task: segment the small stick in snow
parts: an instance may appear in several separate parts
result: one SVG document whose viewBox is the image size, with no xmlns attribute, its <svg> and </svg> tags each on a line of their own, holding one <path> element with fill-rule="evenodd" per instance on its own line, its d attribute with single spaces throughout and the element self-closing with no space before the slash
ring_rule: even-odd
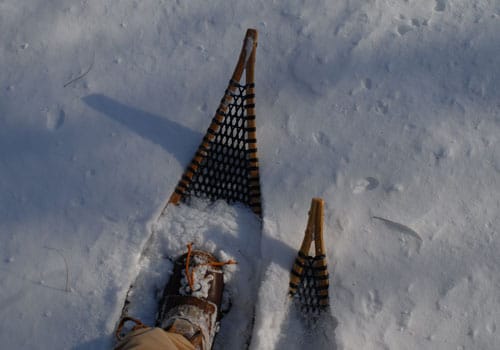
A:
<svg viewBox="0 0 500 350">
<path fill-rule="evenodd" d="M 60 249 L 55 248 L 47 246 L 44 246 L 44 248 L 48 250 L 52 250 L 58 253 L 63 259 L 65 264 L 66 278 L 66 282 L 64 291 L 68 293 L 71 291 L 69 285 L 69 271 L 68 262 L 65 256 Z"/>
<path fill-rule="evenodd" d="M 65 84 L 64 85 L 63 87 L 66 88 L 66 87 L 80 79 L 81 79 L 87 75 L 91 70 L 92 69 L 95 62 L 95 52 L 94 50 L 93 58 L 91 63 L 89 67 L 84 73 L 77 77 L 71 80 Z"/>
<path fill-rule="evenodd" d="M 388 227 L 396 230 L 411 236 L 417 240 L 418 244 L 418 251 L 420 251 L 420 248 L 423 242 L 423 240 L 417 232 L 409 227 L 400 223 L 384 218 L 377 216 L 372 216 L 372 219 L 376 219 L 381 221 L 388 226 Z"/>
</svg>

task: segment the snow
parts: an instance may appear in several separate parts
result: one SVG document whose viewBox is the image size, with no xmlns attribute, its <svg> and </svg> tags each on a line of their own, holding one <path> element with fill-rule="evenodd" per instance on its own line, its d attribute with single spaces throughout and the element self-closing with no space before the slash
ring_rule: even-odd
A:
<svg viewBox="0 0 500 350">
<path fill-rule="evenodd" d="M 140 258 L 164 204 L 199 144 L 230 78 L 247 27 L 259 30 L 256 64 L 256 93 L 257 129 L 264 211 L 262 230 L 243 208 L 214 207 L 223 216 L 210 224 L 227 232 L 220 237 L 215 230 L 195 236 L 200 244 L 223 258 L 234 257 L 254 282 L 242 286 L 237 278 L 227 282 L 256 312 L 250 349 L 295 349 L 313 346 L 322 349 L 496 349 L 500 346 L 499 251 L 500 168 L 499 59 L 500 4 L 486 0 L 414 0 L 239 2 L 212 0 L 197 3 L 177 1 L 70 1 L 0 0 L 0 236 L 0 337 L 2 348 L 109 349 L 128 286 L 148 262 Z M 325 238 L 330 269 L 331 316 L 315 329 L 308 329 L 286 299 L 289 271 L 303 236 L 311 197 L 325 199 Z M 187 212 L 163 225 L 166 250 L 180 254 L 186 242 L 175 238 L 183 232 L 200 232 L 199 222 Z M 220 334 L 237 335 L 252 315 L 230 311 Z M 261 240 L 240 237 L 241 217 L 252 227 L 241 234 L 261 230 Z M 186 209 L 168 207 L 167 216 Z"/>
</svg>

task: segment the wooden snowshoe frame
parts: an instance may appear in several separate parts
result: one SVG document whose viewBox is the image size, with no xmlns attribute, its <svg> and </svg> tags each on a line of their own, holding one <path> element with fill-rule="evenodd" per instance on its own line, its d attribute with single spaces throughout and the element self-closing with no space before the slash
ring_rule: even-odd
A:
<svg viewBox="0 0 500 350">
<path fill-rule="evenodd" d="M 318 313 L 329 306 L 329 277 L 326 259 L 326 252 L 323 237 L 323 233 L 324 215 L 323 214 L 324 202 L 321 198 L 313 198 L 311 204 L 308 221 L 303 241 L 291 271 L 289 287 L 289 296 L 297 298 L 303 312 L 308 313 Z M 309 252 L 313 241 L 315 245 L 315 256 L 310 256 Z"/>
<path fill-rule="evenodd" d="M 186 201 L 192 196 L 207 197 L 212 200 L 224 199 L 229 202 L 239 201 L 249 206 L 258 216 L 262 215 L 258 156 L 257 151 L 256 124 L 255 119 L 255 93 L 254 72 L 258 32 L 254 29 L 248 29 L 243 44 L 240 55 L 229 84 L 209 127 L 198 149 L 167 203 L 177 204 L 182 201 Z M 239 83 L 245 71 L 245 84 Z M 208 167 L 216 167 L 215 171 L 211 169 Z M 230 122 L 224 121 L 230 117 Z M 235 134 L 237 139 L 231 139 Z M 195 184 L 199 180 L 202 184 Z"/>
</svg>

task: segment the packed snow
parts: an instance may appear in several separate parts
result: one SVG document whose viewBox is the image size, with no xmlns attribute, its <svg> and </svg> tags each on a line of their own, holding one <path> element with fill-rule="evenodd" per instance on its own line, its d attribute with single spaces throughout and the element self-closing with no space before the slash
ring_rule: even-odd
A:
<svg viewBox="0 0 500 350">
<path fill-rule="evenodd" d="M 218 349 L 237 340 L 238 331 L 253 323 L 250 349 L 498 349 L 500 345 L 500 234 L 500 97 L 500 3 L 488 0 L 443 0 L 235 1 L 209 0 L 196 3 L 187 1 L 33 0 L 0 0 L 0 258 L 0 342 L 5 349 L 111 349 L 113 334 L 128 288 L 140 271 L 148 271 L 159 285 L 167 277 L 169 265 L 149 267 L 143 252 L 152 249 L 151 232 L 157 232 L 163 248 L 174 255 L 182 252 L 189 238 L 221 257 L 234 257 L 240 264 L 228 268 L 228 292 L 235 298 L 217 340 Z M 264 210 L 262 224 L 241 206 L 229 207 L 222 203 L 198 208 L 168 207 L 166 223 L 156 219 L 198 146 L 227 85 L 247 27 L 259 30 L 256 69 L 257 131 Z M 331 313 L 315 327 L 308 327 L 286 297 L 290 270 L 302 239 L 312 196 L 325 199 L 325 236 L 330 272 Z M 203 229 L 197 210 L 219 214 Z M 238 276 L 239 268 L 250 279 L 246 286 Z"/>
</svg>

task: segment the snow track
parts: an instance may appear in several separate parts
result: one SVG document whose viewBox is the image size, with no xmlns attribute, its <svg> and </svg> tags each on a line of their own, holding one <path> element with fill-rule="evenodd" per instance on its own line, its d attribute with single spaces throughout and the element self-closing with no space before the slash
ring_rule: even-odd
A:
<svg viewBox="0 0 500 350">
<path fill-rule="evenodd" d="M 222 201 L 211 204 L 195 199 L 190 206 L 183 205 L 177 206 L 171 205 L 152 228 L 153 233 L 140 259 L 140 269 L 132 288 L 129 293 L 126 307 L 128 315 L 142 320 L 145 324 L 154 325 L 156 311 L 161 293 L 171 274 L 173 266 L 172 261 L 185 252 L 187 244 L 192 242 L 195 249 L 201 249 L 212 253 L 221 261 L 232 259 L 237 261 L 238 265 L 228 265 L 224 267 L 224 277 L 225 283 L 223 311 L 227 312 L 221 321 L 221 329 L 216 338 L 215 349 L 242 349 L 247 346 L 252 333 L 254 309 L 260 280 L 259 268 L 260 256 L 261 226 L 260 219 L 247 208 L 240 205 L 229 205 Z"/>
</svg>

